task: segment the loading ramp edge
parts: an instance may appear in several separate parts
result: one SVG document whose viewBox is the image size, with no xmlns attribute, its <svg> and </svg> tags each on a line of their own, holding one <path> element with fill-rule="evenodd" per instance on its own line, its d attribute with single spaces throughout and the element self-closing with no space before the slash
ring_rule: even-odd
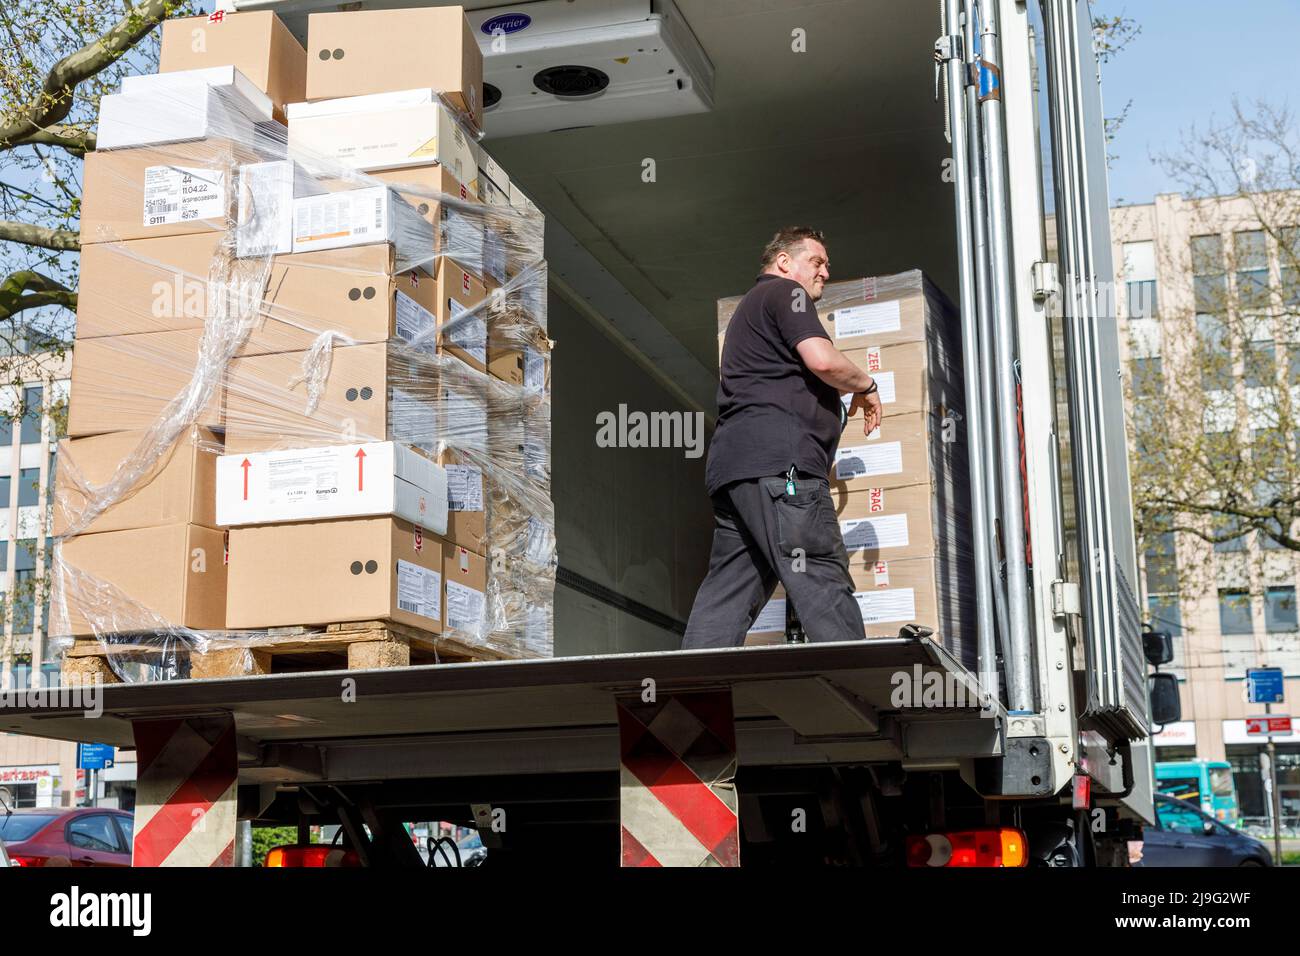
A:
<svg viewBox="0 0 1300 956">
<path fill-rule="evenodd" d="M 366 671 L 330 671 L 141 684 L 103 685 L 97 689 L 100 717 L 82 716 L 89 699 L 73 700 L 70 687 L 22 707 L 14 692 L 0 696 L 0 730 L 53 739 L 102 742 L 129 749 L 134 745 L 132 721 L 213 713 L 233 713 L 240 742 L 241 780 L 321 779 L 323 760 L 331 779 L 395 776 L 442 774 L 606 769 L 618 767 L 614 696 L 685 692 L 732 686 L 741 764 L 821 762 L 890 759 L 940 760 L 1000 753 L 1004 711 L 981 715 L 968 693 L 969 670 L 931 640 L 899 637 L 856 642 L 433 665 Z M 900 712 L 892 705 L 900 674 L 923 678 L 943 696 L 940 704 Z"/>
</svg>

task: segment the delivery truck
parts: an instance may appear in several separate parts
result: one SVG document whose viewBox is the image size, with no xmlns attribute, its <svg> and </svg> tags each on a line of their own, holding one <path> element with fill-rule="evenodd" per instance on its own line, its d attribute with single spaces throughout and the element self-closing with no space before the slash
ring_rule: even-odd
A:
<svg viewBox="0 0 1300 956">
<path fill-rule="evenodd" d="M 548 334 L 552 340 L 551 482 L 557 550 L 552 655 L 543 658 L 116 683 L 100 688 L 101 715 L 87 721 L 82 701 L 33 701 L 0 712 L 0 730 L 141 748 L 136 863 L 146 862 L 138 837 L 186 788 L 193 766 L 157 758 L 159 733 L 202 741 L 208 802 L 195 811 L 226 853 L 236 821 L 298 826 L 302 845 L 276 857 L 291 862 L 422 865 L 405 824 L 438 820 L 478 827 L 488 866 L 542 864 L 757 864 L 831 860 L 866 865 L 1127 865 L 1140 857 L 1142 824 L 1153 821 L 1150 704 L 1131 510 L 1109 226 L 1103 101 L 1087 0 L 846 0 L 828 3 L 691 0 L 539 0 L 511 5 L 470 0 L 462 5 L 483 57 L 482 104 L 483 149 L 545 216 Z M 643 412 L 712 424 L 717 378 L 715 303 L 749 288 L 762 245 L 778 226 L 806 222 L 827 233 L 832 280 L 920 272 L 956 305 L 965 396 L 945 407 L 969 493 L 970 560 L 960 579 L 941 583 L 970 603 L 956 635 L 914 621 L 858 642 L 678 650 L 713 534 L 700 437 L 684 426 L 668 448 L 601 425 Z M 306 49 L 309 71 L 356 61 L 361 41 L 312 42 L 308 21 L 320 12 L 442 7 L 427 0 L 218 0 L 209 34 L 225 19 L 272 12 Z M 312 825 L 339 826 L 337 847 L 306 850 Z"/>
</svg>

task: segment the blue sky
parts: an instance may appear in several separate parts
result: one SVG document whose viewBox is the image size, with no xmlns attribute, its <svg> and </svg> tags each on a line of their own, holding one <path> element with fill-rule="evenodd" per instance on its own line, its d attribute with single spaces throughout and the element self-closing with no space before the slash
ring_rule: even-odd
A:
<svg viewBox="0 0 1300 956">
<path fill-rule="evenodd" d="M 1227 118 L 1234 94 L 1246 102 L 1263 98 L 1300 108 L 1300 71 L 1292 49 L 1300 32 L 1300 1 L 1284 0 L 1093 0 L 1094 15 L 1126 15 L 1138 21 L 1143 32 L 1103 68 L 1103 95 L 1107 115 L 1116 115 L 1130 99 L 1133 105 L 1110 150 L 1118 156 L 1110 171 L 1111 203 L 1149 203 L 1156 193 L 1177 190 L 1150 157 L 1179 147 L 1181 133 L 1195 123 L 1202 128 L 1211 117 Z"/>
</svg>

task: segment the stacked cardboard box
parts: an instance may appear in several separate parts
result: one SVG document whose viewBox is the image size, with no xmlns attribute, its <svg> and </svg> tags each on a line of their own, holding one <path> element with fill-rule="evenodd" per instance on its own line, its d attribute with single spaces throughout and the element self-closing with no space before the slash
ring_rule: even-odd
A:
<svg viewBox="0 0 1300 956">
<path fill-rule="evenodd" d="M 179 636 L 197 650 L 211 632 L 235 628 L 253 646 L 273 627 L 373 619 L 449 635 L 505 655 L 547 656 L 555 548 L 515 561 L 539 521 L 549 528 L 549 362 L 540 215 L 475 140 L 481 117 L 481 55 L 460 8 L 311 15 L 307 54 L 272 13 L 248 13 L 168 22 L 163 30 L 162 74 L 132 78 L 101 115 L 100 140 L 121 146 L 87 156 L 82 283 L 56 533 L 64 536 L 59 581 L 68 604 L 66 635 Z M 529 468 L 520 450 L 491 437 L 517 428 L 528 432 Z"/>
<path fill-rule="evenodd" d="M 851 419 L 842 435 L 829 479 L 831 495 L 849 558 L 850 569 L 867 636 L 891 636 L 909 622 L 931 627 L 962 660 L 969 660 L 975 651 L 965 626 L 972 620 L 970 598 L 963 588 L 971 552 L 962 362 L 958 318 L 951 303 L 920 271 L 828 284 L 816 309 L 835 345 L 879 383 L 884 416 L 878 429 L 864 437 L 861 418 Z M 770 643 L 785 639 L 785 595 L 780 590 L 754 621 L 746 643 Z M 718 302 L 720 355 L 727 327 L 740 296 Z"/>
</svg>

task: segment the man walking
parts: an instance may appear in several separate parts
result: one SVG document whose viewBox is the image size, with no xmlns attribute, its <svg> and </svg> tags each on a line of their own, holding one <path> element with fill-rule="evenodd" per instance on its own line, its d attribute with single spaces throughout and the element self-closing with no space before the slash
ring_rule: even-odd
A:
<svg viewBox="0 0 1300 956">
<path fill-rule="evenodd" d="M 721 361 L 718 421 L 709 449 L 705 483 L 715 511 L 715 529 L 708 574 L 698 591 L 683 642 L 683 649 L 742 646 L 747 630 L 780 581 L 811 642 L 862 639 L 863 626 L 848 570 L 847 556 L 829 492 L 829 471 L 846 418 L 840 393 L 854 392 L 849 417 L 862 408 L 868 435 L 880 422 L 882 411 L 875 381 L 837 350 L 819 320 L 814 306 L 830 276 L 823 234 L 805 226 L 780 230 L 764 249 L 756 285 L 742 298 L 727 328 Z"/>
</svg>

